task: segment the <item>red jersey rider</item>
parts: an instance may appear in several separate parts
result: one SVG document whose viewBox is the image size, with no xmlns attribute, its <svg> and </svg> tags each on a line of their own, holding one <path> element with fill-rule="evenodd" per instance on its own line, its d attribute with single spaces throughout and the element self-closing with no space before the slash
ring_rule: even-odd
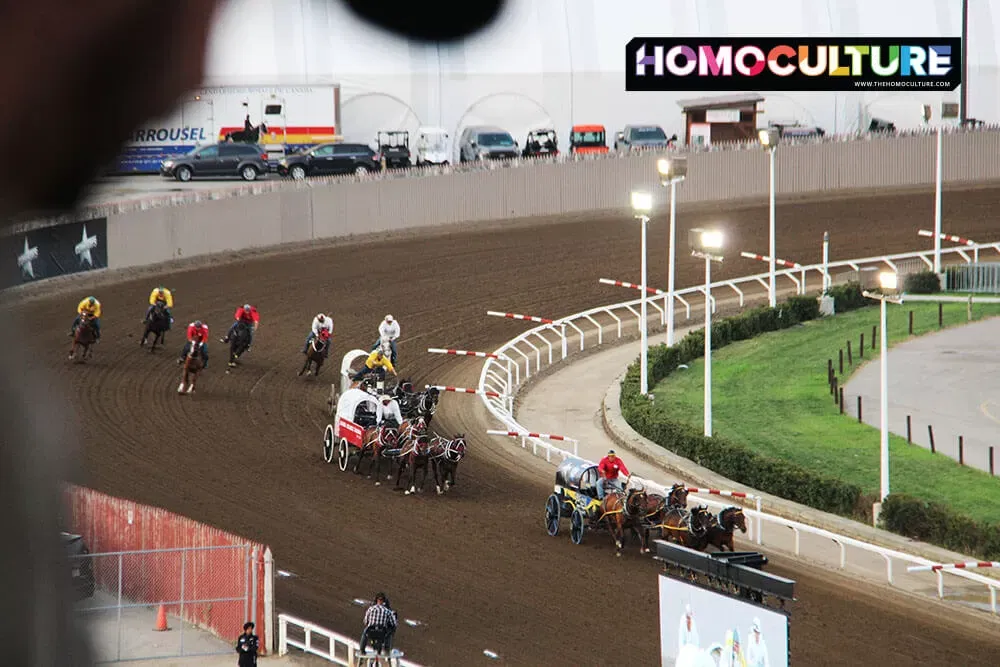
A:
<svg viewBox="0 0 1000 667">
<path fill-rule="evenodd" d="M 248 343 L 247 351 L 248 353 L 253 342 L 253 336 L 259 325 L 260 319 L 256 307 L 246 303 L 245 305 L 237 309 L 234 316 L 235 321 L 226 335 L 226 336 L 219 340 L 224 343 L 229 343 L 231 337 L 241 323 L 249 326 L 249 333 L 250 339 Z"/>
<path fill-rule="evenodd" d="M 209 330 L 207 326 L 199 320 L 188 325 L 187 330 L 187 341 L 178 360 L 178 364 L 182 363 L 189 352 L 192 344 L 199 344 L 202 358 L 204 363 L 204 367 L 207 368 L 208 360 L 208 352 L 207 343 L 209 336 Z"/>
<path fill-rule="evenodd" d="M 619 491 L 624 490 L 619 479 L 619 474 L 630 475 L 629 471 L 622 460 L 618 458 L 613 450 L 609 450 L 607 455 L 598 463 L 598 477 L 597 494 L 599 499 L 603 499 L 605 494 L 605 485 Z"/>
</svg>

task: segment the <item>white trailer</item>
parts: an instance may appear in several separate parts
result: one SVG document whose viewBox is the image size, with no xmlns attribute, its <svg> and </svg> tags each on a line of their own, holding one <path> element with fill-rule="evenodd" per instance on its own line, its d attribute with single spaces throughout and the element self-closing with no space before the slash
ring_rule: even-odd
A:
<svg viewBox="0 0 1000 667">
<path fill-rule="evenodd" d="M 182 99 L 172 113 L 163 118 L 150 121 L 133 131 L 111 170 L 118 173 L 158 173 L 162 160 L 185 154 L 200 145 L 226 140 L 227 135 L 244 131 L 247 123 L 258 133 L 257 141 L 275 162 L 286 154 L 332 140 L 342 133 L 340 126 L 340 86 L 334 84 L 310 86 L 229 86 L 206 88 L 193 91 Z"/>
</svg>

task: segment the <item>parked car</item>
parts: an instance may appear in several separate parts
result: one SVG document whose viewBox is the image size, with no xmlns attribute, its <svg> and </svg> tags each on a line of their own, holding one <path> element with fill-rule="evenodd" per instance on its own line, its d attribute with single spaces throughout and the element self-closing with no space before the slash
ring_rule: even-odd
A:
<svg viewBox="0 0 1000 667">
<path fill-rule="evenodd" d="M 583 154 L 590 153 L 608 153 L 609 150 L 606 144 L 606 130 L 604 126 L 600 125 L 577 125 L 572 127 L 570 137 L 570 152 Z"/>
<path fill-rule="evenodd" d="M 652 125 L 629 125 L 617 134 L 614 150 L 627 150 L 649 148 L 666 147 L 669 141 L 664 131 L 660 126 Z"/>
<path fill-rule="evenodd" d="M 554 129 L 536 129 L 528 133 L 522 155 L 524 157 L 537 157 L 554 156 L 558 155 L 558 142 L 556 133 Z"/>
<path fill-rule="evenodd" d="M 895 124 L 889 121 L 877 118 L 873 118 L 870 123 L 868 130 L 869 133 L 897 134 L 897 129 Z"/>
<path fill-rule="evenodd" d="M 71 570 L 71 580 L 78 599 L 85 599 L 93 596 L 95 591 L 95 580 L 93 570 L 93 558 L 87 557 L 90 553 L 83 540 L 82 536 L 61 531 L 60 535 L 70 562 Z"/>
<path fill-rule="evenodd" d="M 333 142 L 319 145 L 279 160 L 277 170 L 279 175 L 299 180 L 312 176 L 337 175 L 355 173 L 361 174 L 378 171 L 380 166 L 376 153 L 369 146 L 362 144 Z"/>
<path fill-rule="evenodd" d="M 411 165 L 411 155 L 409 147 L 409 131 L 381 131 L 377 133 L 376 141 L 378 148 L 375 160 L 379 162 L 384 158 L 387 168 L 405 168 Z"/>
<path fill-rule="evenodd" d="M 427 165 L 448 165 L 451 155 L 450 138 L 448 132 L 442 128 L 432 127 L 419 127 L 416 144 L 415 161 L 416 166 Z"/>
<path fill-rule="evenodd" d="M 485 160 L 509 159 L 518 157 L 518 145 L 509 132 L 494 126 L 471 126 L 464 129 L 459 142 L 459 158 L 461 163 Z"/>
<path fill-rule="evenodd" d="M 269 172 L 268 156 L 265 150 L 256 144 L 222 142 L 218 144 L 208 145 L 196 148 L 184 156 L 164 160 L 161 164 L 160 172 L 162 176 L 186 182 L 193 178 L 210 177 L 227 177 L 238 176 L 247 181 L 252 181 Z"/>
</svg>

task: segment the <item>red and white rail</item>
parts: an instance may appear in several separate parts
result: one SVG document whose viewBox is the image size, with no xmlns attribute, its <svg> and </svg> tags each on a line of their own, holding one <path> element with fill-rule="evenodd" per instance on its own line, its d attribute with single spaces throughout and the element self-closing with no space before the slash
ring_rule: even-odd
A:
<svg viewBox="0 0 1000 667">
<path fill-rule="evenodd" d="M 973 246 L 977 244 L 969 239 L 955 235 L 942 233 L 938 236 L 943 240 L 955 243 L 963 244 L 969 246 Z M 922 229 L 918 231 L 918 235 L 925 237 L 934 238 L 934 232 L 930 230 L 924 230 Z"/>
<path fill-rule="evenodd" d="M 573 456 L 579 456 L 578 449 L 579 441 L 573 438 L 560 435 L 512 430 L 488 430 L 485 432 L 489 435 L 503 436 L 521 439 L 522 448 L 526 448 L 528 439 L 557 441 L 570 443 L 572 446 L 572 452 Z M 546 448 L 547 460 L 551 460 L 551 447 L 543 444 Z M 533 449 L 538 449 L 533 444 Z M 537 451 L 533 452 L 537 455 Z"/>
<path fill-rule="evenodd" d="M 514 313 L 508 313 L 496 311 L 487 311 L 487 314 L 491 316 L 502 317 L 510 319 L 521 320 L 545 324 L 555 324 L 555 321 L 551 319 Z"/>
<path fill-rule="evenodd" d="M 427 348 L 429 353 L 443 354 L 461 356 L 470 356 L 482 358 L 501 359 L 507 359 L 501 354 L 491 353 L 453 349 L 433 348 Z"/>
<path fill-rule="evenodd" d="M 980 561 L 969 561 L 957 563 L 911 566 L 907 568 L 907 572 L 919 572 L 949 570 L 971 569 L 984 568 L 1000 568 L 1000 562 Z"/>
<path fill-rule="evenodd" d="M 437 385 L 425 385 L 425 389 L 436 389 L 440 391 L 458 393 L 471 394 L 507 400 L 507 396 L 498 392 L 460 387 Z"/>
<path fill-rule="evenodd" d="M 642 291 L 642 286 L 640 285 L 628 282 L 602 278 L 598 280 L 602 284 L 628 288 L 640 291 Z M 667 295 L 665 291 L 647 286 L 646 289 L 647 293 L 659 295 Z"/>
<path fill-rule="evenodd" d="M 799 263 L 793 262 L 778 258 L 774 260 L 776 265 L 792 269 L 799 269 L 804 268 Z M 757 260 L 765 262 L 770 262 L 770 256 L 768 256 L 746 252 L 741 252 L 741 257 Z"/>
<path fill-rule="evenodd" d="M 428 348 L 428 353 L 442 354 L 456 356 L 466 356 L 498 360 L 507 362 L 504 367 L 505 372 L 503 377 L 491 372 L 491 380 L 498 385 L 504 395 L 509 395 L 513 392 L 515 385 L 520 383 L 520 369 L 517 363 L 505 355 L 498 353 L 491 353 L 456 349 L 440 348 Z"/>
</svg>

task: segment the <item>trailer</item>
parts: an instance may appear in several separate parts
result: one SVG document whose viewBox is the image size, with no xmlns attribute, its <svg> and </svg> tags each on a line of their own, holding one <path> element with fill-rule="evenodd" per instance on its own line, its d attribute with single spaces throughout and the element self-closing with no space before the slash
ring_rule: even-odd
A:
<svg viewBox="0 0 1000 667">
<path fill-rule="evenodd" d="M 340 85 L 333 84 L 309 86 L 228 86 L 205 88 L 193 91 L 182 99 L 171 113 L 162 118 L 153 120 L 134 130 L 116 160 L 109 168 L 109 172 L 121 174 L 158 173 L 163 160 L 185 154 L 201 145 L 236 139 L 258 144 L 267 151 L 272 168 L 284 156 L 322 143 L 336 140 L 340 133 Z"/>
</svg>

